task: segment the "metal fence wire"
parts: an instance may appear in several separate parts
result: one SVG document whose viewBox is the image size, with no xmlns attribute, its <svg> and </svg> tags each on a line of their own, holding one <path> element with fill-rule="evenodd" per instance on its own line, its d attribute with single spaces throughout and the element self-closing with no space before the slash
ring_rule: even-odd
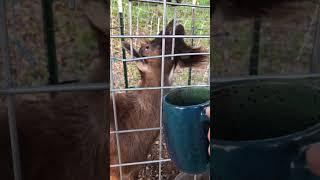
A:
<svg viewBox="0 0 320 180">
<path fill-rule="evenodd" d="M 164 0 L 111 0 L 111 50 L 110 65 L 111 69 L 110 82 L 110 90 L 113 108 L 115 130 L 110 132 L 110 135 L 115 135 L 117 148 L 118 163 L 109 165 L 111 169 L 116 168 L 120 171 L 120 179 L 124 179 L 123 168 L 128 166 L 147 165 L 155 165 L 158 169 L 157 175 L 150 179 L 164 179 L 168 178 L 163 172 L 163 164 L 172 161 L 168 158 L 165 158 L 163 152 L 163 143 L 164 143 L 162 131 L 162 98 L 165 92 L 173 88 L 185 87 L 202 86 L 208 87 L 210 81 L 209 66 L 202 72 L 197 71 L 190 68 L 178 74 L 184 77 L 178 76 L 174 80 L 174 85 L 166 86 L 164 82 L 164 62 L 179 56 L 202 55 L 207 55 L 209 60 L 210 28 L 210 1 L 204 0 L 197 0 L 177 2 Z M 119 120 L 116 115 L 118 110 L 116 104 L 117 100 L 116 93 L 128 93 L 143 90 L 160 90 L 160 104 L 156 106 L 160 108 L 159 115 L 160 123 L 158 127 L 154 127 L 138 129 L 118 129 Z M 129 133 L 146 132 L 148 131 L 160 131 L 159 140 L 157 149 L 159 154 L 157 159 L 141 161 L 142 162 L 122 162 L 120 144 L 122 139 L 119 138 L 120 134 Z M 132 66 L 132 62 L 144 60 L 151 58 L 161 61 L 161 82 L 159 87 L 138 87 L 137 85 L 140 78 L 136 68 Z M 145 57 L 134 57 L 132 46 L 138 46 L 139 42 L 151 38 L 161 38 L 162 44 L 160 55 Z M 195 54 L 186 53 L 175 54 L 174 48 L 175 38 L 184 38 L 186 42 L 194 46 L 206 46 L 207 52 Z M 186 35 L 166 35 L 166 25 L 172 19 L 174 23 L 173 28 L 175 28 L 175 23 L 179 21 L 186 27 Z M 166 45 L 165 40 L 172 37 L 172 50 L 170 55 L 165 53 Z M 131 46 L 131 52 L 126 54 L 121 42 L 125 41 L 130 42 Z M 157 35 L 161 30 L 163 34 Z"/>
<path fill-rule="evenodd" d="M 14 79 L 11 71 L 12 67 L 12 62 L 13 50 L 9 48 L 12 47 L 10 43 L 14 43 L 18 40 L 9 40 L 13 37 L 11 33 L 9 38 L 8 28 L 9 20 L 7 17 L 9 10 L 14 11 L 15 7 L 11 8 L 17 3 L 21 3 L 21 1 L 15 1 L 13 2 L 4 0 L 0 0 L 0 54 L 0 60 L 3 74 L 4 82 L 0 89 L 0 95 L 6 98 L 8 113 L 12 157 L 13 172 L 15 180 L 22 180 L 23 178 L 21 172 L 24 169 L 21 169 L 19 144 L 18 135 L 18 131 L 16 125 L 16 117 L 15 96 L 22 94 L 33 94 L 46 93 L 63 92 L 86 91 L 106 91 L 108 88 L 105 83 L 99 83 L 69 84 L 59 83 L 57 77 L 58 73 L 56 68 L 50 69 L 54 72 L 48 72 L 53 73 L 50 80 L 49 77 L 49 84 L 54 84 L 56 85 L 33 86 L 18 86 Z M 55 49 L 51 49 L 48 56 L 54 56 L 54 57 L 48 57 L 50 66 L 58 66 L 56 61 L 55 63 Z M 53 1 L 42 1 L 43 9 L 48 8 L 52 11 Z M 49 27 L 44 24 L 44 31 L 48 28 L 47 35 L 53 32 L 54 28 L 53 27 L 54 23 L 51 22 Z M 48 15 L 45 10 L 42 12 L 47 21 L 52 21 L 53 14 Z M 23 50 L 21 56 L 26 55 L 30 56 L 26 59 L 32 60 L 34 59 L 30 53 L 32 52 Z M 49 38 L 46 43 L 47 43 L 49 49 L 56 45 L 54 44 L 49 44 L 56 41 Z M 75 7 L 75 0 L 70 0 L 69 2 L 70 7 Z M 23 47 L 18 46 L 19 52 Z M 16 12 L 11 12 L 9 13 L 13 14 Z M 50 38 L 55 38 L 54 36 Z"/>
</svg>

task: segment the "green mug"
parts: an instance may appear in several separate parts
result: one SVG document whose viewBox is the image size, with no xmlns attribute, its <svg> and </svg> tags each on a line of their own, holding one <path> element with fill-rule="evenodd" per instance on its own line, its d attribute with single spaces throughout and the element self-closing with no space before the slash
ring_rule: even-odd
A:
<svg viewBox="0 0 320 180">
<path fill-rule="evenodd" d="M 205 113 L 205 109 L 209 104 L 210 95 L 209 88 L 205 87 L 190 87 L 186 88 L 181 88 L 173 90 L 163 97 L 163 121 L 165 137 L 168 147 L 170 157 L 180 171 L 192 174 L 200 174 L 208 169 L 209 161 L 209 156 L 208 152 L 209 142 L 207 136 L 210 123 L 208 118 Z"/>
<path fill-rule="evenodd" d="M 320 91 L 318 88 L 300 83 L 268 80 L 246 80 L 226 83 L 216 86 L 212 86 L 213 104 L 214 114 L 213 118 L 214 122 L 211 126 L 214 134 L 212 134 L 211 157 L 211 180 L 320 180 L 320 178 L 312 174 L 306 166 L 305 157 L 305 151 L 309 145 L 320 141 Z"/>
</svg>

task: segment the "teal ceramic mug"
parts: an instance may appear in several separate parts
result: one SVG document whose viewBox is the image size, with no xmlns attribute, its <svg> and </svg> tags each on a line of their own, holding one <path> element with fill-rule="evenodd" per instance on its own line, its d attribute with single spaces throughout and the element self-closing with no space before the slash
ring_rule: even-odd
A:
<svg viewBox="0 0 320 180">
<path fill-rule="evenodd" d="M 245 81 L 233 82 L 218 86 L 213 86 L 211 91 L 213 96 L 214 122 L 212 129 L 214 133 L 212 137 L 211 154 L 211 180 L 320 180 L 320 177 L 317 177 L 310 172 L 305 161 L 305 151 L 309 145 L 320 141 L 320 89 L 307 85 L 290 82 L 277 82 L 270 80 L 249 80 Z"/>
<path fill-rule="evenodd" d="M 163 100 L 163 120 L 165 137 L 168 147 L 170 157 L 180 171 L 192 174 L 198 174 L 208 170 L 209 158 L 208 150 L 209 144 L 207 136 L 210 123 L 208 118 L 205 113 L 205 109 L 209 104 L 210 95 L 209 88 L 203 87 L 190 87 L 186 88 L 181 88 L 173 90 L 166 95 Z"/>
</svg>

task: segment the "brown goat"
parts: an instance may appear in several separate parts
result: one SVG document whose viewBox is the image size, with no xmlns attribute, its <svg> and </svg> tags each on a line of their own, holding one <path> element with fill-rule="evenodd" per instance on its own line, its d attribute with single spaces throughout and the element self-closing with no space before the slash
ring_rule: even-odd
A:
<svg viewBox="0 0 320 180">
<path fill-rule="evenodd" d="M 16 98 L 16 116 L 21 159 L 22 179 L 27 180 L 99 180 L 108 178 L 107 163 L 108 145 L 106 130 L 108 125 L 105 114 L 106 100 L 106 94 L 102 91 L 92 91 L 88 92 L 80 92 L 58 93 L 53 99 L 47 100 L 24 100 Z M 0 112 L 0 179 L 7 180 L 13 180 L 13 174 L 10 143 L 7 112 L 5 107 L 1 107 Z M 103 30 L 93 27 L 98 36 L 101 57 L 99 62 L 95 64 L 88 80 L 90 82 L 107 82 L 108 78 L 107 73 L 108 64 L 106 60 L 107 50 L 106 51 L 107 39 Z M 101 6 L 102 11 L 106 10 Z"/>
<path fill-rule="evenodd" d="M 117 93 L 115 97 L 116 104 L 118 128 L 122 130 L 160 127 L 160 121 L 159 117 L 160 113 L 160 101 L 161 95 L 160 90 L 142 90 L 140 91 L 132 91 L 125 93 Z M 151 131 L 124 133 L 119 134 L 121 160 L 121 163 L 125 163 L 145 161 L 152 144 L 154 143 L 160 132 L 158 131 Z M 161 86 L 161 58 L 151 58 L 136 62 L 139 70 L 141 76 L 140 87 L 157 87 Z M 194 67 L 203 65 L 206 60 L 206 56 L 202 55 L 192 55 L 194 56 L 179 57 L 175 57 L 172 61 L 171 58 L 166 58 L 164 66 L 164 85 L 166 86 L 171 85 L 172 75 L 177 66 L 184 67 Z M 134 57 L 144 57 L 161 55 L 162 49 L 162 38 L 157 38 L 141 46 L 139 51 L 134 50 Z M 187 45 L 182 38 L 175 38 L 175 54 L 182 53 L 195 53 L 204 52 L 199 48 L 193 48 Z M 127 166 L 122 168 L 123 176 L 123 180 L 130 180 L 137 179 L 137 177 L 139 166 Z M 118 164 L 118 158 L 115 133 L 110 135 L 110 160 L 111 164 Z M 165 54 L 171 54 L 172 46 L 172 38 L 166 38 Z M 119 180 L 119 168 L 111 168 L 111 180 Z M 166 35 L 170 35 L 173 34 L 173 20 L 166 26 Z M 184 27 L 180 24 L 176 26 L 176 35 L 185 35 Z M 110 130 L 115 132 L 115 123 L 111 118 Z M 126 42 L 124 47 L 129 51 L 130 47 Z M 163 35 L 161 31 L 159 35 Z"/>
</svg>

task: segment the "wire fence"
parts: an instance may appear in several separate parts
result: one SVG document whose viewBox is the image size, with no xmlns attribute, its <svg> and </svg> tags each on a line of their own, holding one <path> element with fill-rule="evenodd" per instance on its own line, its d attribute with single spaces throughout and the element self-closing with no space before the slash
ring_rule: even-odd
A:
<svg viewBox="0 0 320 180">
<path fill-rule="evenodd" d="M 59 84 L 62 82 L 57 80 L 59 79 L 54 80 L 55 85 L 41 85 L 33 86 L 32 82 L 37 80 L 37 78 L 41 78 L 40 84 L 44 84 L 44 79 L 48 76 L 41 76 L 39 72 L 38 76 L 29 78 L 27 83 L 21 83 L 21 79 L 17 79 L 16 75 L 23 76 L 25 81 L 28 77 L 21 71 L 13 75 L 12 69 L 15 69 L 17 64 L 22 63 L 24 57 L 30 64 L 32 68 L 28 69 L 30 71 L 37 71 L 36 67 L 43 66 L 39 62 L 42 60 L 51 57 L 45 57 L 44 52 L 41 48 L 37 49 L 37 53 L 44 53 L 39 55 L 33 52 L 29 48 L 33 47 L 34 44 L 42 46 L 45 43 L 50 50 L 52 44 L 56 40 L 48 38 L 46 42 L 40 38 L 40 41 L 30 42 L 26 45 L 21 42 L 25 40 L 24 38 L 19 39 L 17 37 L 24 33 L 28 34 L 26 27 L 24 32 L 16 31 L 20 26 L 24 27 L 22 23 L 17 23 L 16 18 L 19 17 L 24 17 L 23 22 L 26 20 L 29 24 L 33 25 L 32 16 L 35 14 L 28 12 L 28 16 L 23 16 L 23 11 L 29 7 L 29 2 L 0 0 L 0 47 L 1 53 L 0 64 L 2 68 L 3 76 L 0 76 L 4 79 L 0 91 L 0 96 L 6 97 L 6 104 L 8 111 L 8 116 L 12 156 L 14 180 L 21 180 L 24 178 L 21 173 L 24 169 L 21 169 L 21 161 L 18 134 L 18 130 L 16 124 L 16 97 L 20 94 L 33 94 L 63 92 L 88 91 L 106 91 L 108 88 L 105 83 L 89 83 Z M 52 10 L 56 4 L 53 4 L 53 1 L 42 1 L 43 9 L 46 6 Z M 37 8 L 36 12 L 44 13 L 42 15 L 48 15 L 46 11 L 42 11 L 38 6 L 41 2 L 37 2 L 35 6 Z M 75 1 L 71 0 L 69 3 L 69 8 L 76 6 Z M 50 31 L 54 30 L 55 23 L 51 21 Z M 41 21 L 40 25 L 44 25 L 44 30 L 49 27 Z M 43 17 L 44 19 L 49 18 L 49 21 L 53 20 L 53 16 L 49 17 Z M 57 66 L 57 62 L 52 61 L 53 66 Z M 17 9 L 21 10 L 17 16 Z M 36 37 L 28 35 L 35 38 L 31 40 L 36 40 Z M 54 57 L 56 52 L 52 51 Z M 29 17 L 31 21 L 27 21 Z M 86 27 L 90 27 L 88 23 Z M 59 73 L 55 69 L 55 73 Z M 12 36 L 17 35 L 16 38 Z M 39 33 L 45 33 L 40 31 Z M 92 50 L 92 47 L 88 48 Z M 42 69 L 41 71 L 46 71 Z"/>
<path fill-rule="evenodd" d="M 45 42 L 45 24 L 43 8 L 41 0 L 32 0 L 28 1 L 7 1 L 6 5 L 7 23 L 9 36 L 9 46 L 11 53 L 12 75 L 17 86 L 29 86 L 43 84 L 47 83 L 50 76 L 53 77 L 53 73 L 50 73 L 48 66 L 47 46 Z M 51 2 L 53 13 L 53 22 L 55 38 L 57 72 L 56 74 L 59 82 L 84 81 L 88 74 L 88 67 L 93 59 L 97 59 L 98 54 L 94 34 L 87 22 L 83 8 L 79 1 L 70 0 L 66 1 L 57 0 Z M 31 11 L 34 16 L 29 15 Z"/>
<path fill-rule="evenodd" d="M 185 1 L 181 3 L 153 0 L 127 1 L 113 0 L 112 15 L 116 15 L 112 22 L 111 32 L 112 36 L 110 67 L 111 67 L 111 94 L 114 114 L 116 114 L 116 94 L 122 92 L 149 90 L 160 90 L 163 98 L 166 89 L 200 86 L 209 86 L 210 79 L 209 68 L 199 71 L 190 69 L 176 73 L 178 77 L 174 79 L 175 83 L 171 86 L 165 86 L 164 81 L 164 62 L 170 60 L 170 57 L 201 55 L 210 55 L 209 51 L 205 53 L 191 54 L 165 54 L 165 41 L 169 38 L 184 38 L 189 43 L 195 46 L 206 46 L 209 50 L 210 28 L 210 20 L 209 1 Z M 262 20 L 260 28 L 259 55 L 258 74 L 277 74 L 318 72 L 319 66 L 319 23 L 319 4 L 306 3 L 302 13 L 296 13 L 300 17 L 290 23 L 274 24 L 272 20 Z M 10 132 L 15 180 L 21 180 L 20 154 L 17 135 L 15 111 L 15 97 L 19 94 L 33 94 L 53 92 L 66 92 L 109 89 L 105 84 L 74 84 L 43 86 L 33 86 L 25 87 L 15 86 L 15 82 L 10 71 L 12 63 L 12 50 L 9 42 L 14 43 L 20 54 L 26 54 L 27 60 L 31 67 L 35 66 L 34 62 L 40 57 L 33 54 L 22 46 L 22 43 L 8 35 L 7 1 L 0 0 L 0 34 L 1 60 L 4 76 L 4 86 L 0 90 L 0 95 L 7 98 Z M 247 75 L 248 71 L 251 48 L 257 42 L 251 39 L 253 21 L 240 21 L 235 24 L 226 24 L 227 36 L 223 33 L 224 42 L 215 48 L 215 62 L 213 75 L 218 76 L 225 75 L 236 76 Z M 159 87 L 136 87 L 139 79 L 137 72 L 130 63 L 149 58 L 158 58 L 162 61 L 161 72 L 161 83 Z M 159 127 L 121 130 L 117 129 L 109 133 L 117 136 L 117 149 L 120 151 L 118 134 L 152 131 L 160 131 L 158 147 L 159 158 L 155 160 L 148 160 L 140 162 L 133 162 L 123 163 L 120 158 L 118 164 L 111 164 L 109 168 L 120 168 L 130 166 L 154 164 L 158 164 L 158 179 L 163 179 L 163 164 L 172 161 L 163 155 L 162 122 L 160 121 Z M 129 55 L 124 52 L 120 42 L 128 38 L 135 47 L 142 39 L 161 38 L 163 43 L 161 55 L 149 57 L 135 58 L 129 52 Z M 154 35 L 164 30 L 169 18 L 175 21 L 181 21 L 186 28 L 186 35 Z M 160 110 L 159 116 L 162 120 L 162 97 L 159 104 Z M 75 1 L 69 1 L 69 7 L 76 8 Z M 298 78 L 302 76 L 294 76 L 291 78 Z M 184 78 L 178 78 L 180 74 Z M 117 125 L 116 116 L 114 121 Z M 319 74 L 314 76 L 318 78 Z"/>
<path fill-rule="evenodd" d="M 250 74 L 250 68 L 256 68 L 256 75 L 281 75 L 298 74 L 315 73 L 319 72 L 319 60 L 318 56 L 319 52 L 319 3 L 316 1 L 289 2 L 281 14 L 257 18 L 246 18 L 236 21 L 223 21 L 224 32 L 228 35 L 215 37 L 215 51 L 213 68 L 215 71 L 211 73 L 212 76 L 217 77 L 245 76 Z"/>
<path fill-rule="evenodd" d="M 140 179 L 149 178 L 158 180 L 169 178 L 164 170 L 164 164 L 172 161 L 164 153 L 163 145 L 164 143 L 162 131 L 162 98 L 166 90 L 183 87 L 205 86 L 209 86 L 209 64 L 205 69 L 197 70 L 189 69 L 176 72 L 172 85 L 165 85 L 164 76 L 165 61 L 169 61 L 176 57 L 202 55 L 207 55 L 209 58 L 210 30 L 210 1 L 202 1 L 192 0 L 194 1 L 173 2 L 150 0 L 129 1 L 125 0 L 113 0 L 111 3 L 111 56 L 110 60 L 111 74 L 110 89 L 113 108 L 115 130 L 110 132 L 110 135 L 115 135 L 118 160 L 117 164 L 111 164 L 109 168 L 117 168 L 120 173 L 120 179 L 124 179 L 123 170 L 124 167 L 141 165 L 150 166 L 157 171 L 156 175 L 149 177 L 139 177 Z M 119 120 L 117 116 L 117 94 L 143 91 L 144 94 L 149 92 L 145 90 L 160 90 L 160 96 L 158 103 L 154 105 L 160 109 L 158 114 L 160 121 L 158 127 L 153 127 L 134 129 L 119 129 Z M 118 138 L 121 134 L 150 132 L 148 131 L 159 131 L 159 138 L 156 149 L 158 156 L 151 160 L 146 157 L 146 161 L 132 162 L 122 162 L 121 145 L 123 139 Z M 141 78 L 133 62 L 149 59 L 153 58 L 161 62 L 161 71 L 160 86 L 146 87 L 139 87 L 138 82 Z M 134 57 L 132 47 L 137 46 L 146 39 L 157 38 L 162 40 L 162 45 L 160 55 L 143 57 Z M 184 38 L 187 43 L 193 46 L 202 46 L 206 48 L 206 53 L 185 53 L 175 54 L 174 38 Z M 178 21 L 185 27 L 186 35 L 175 35 L 175 29 L 172 35 L 166 35 L 166 25 L 172 19 L 174 23 L 173 28 Z M 172 38 L 172 50 L 170 54 L 166 54 L 166 39 Z M 131 46 L 130 52 L 127 55 L 120 42 L 129 41 Z M 163 34 L 157 35 L 161 30 Z"/>
</svg>

